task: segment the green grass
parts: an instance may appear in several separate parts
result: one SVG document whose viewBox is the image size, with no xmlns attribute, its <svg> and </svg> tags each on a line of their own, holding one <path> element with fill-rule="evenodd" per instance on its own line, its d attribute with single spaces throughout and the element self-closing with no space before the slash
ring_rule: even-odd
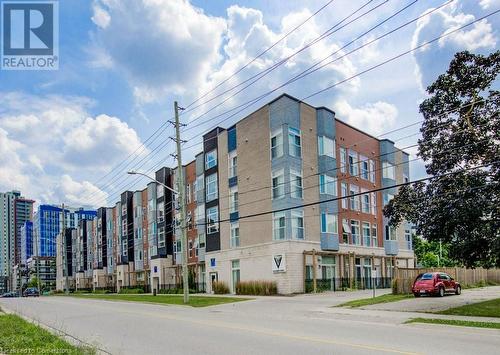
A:
<svg viewBox="0 0 500 355">
<path fill-rule="evenodd" d="M 413 295 L 409 295 L 405 294 L 401 295 L 386 294 L 384 295 L 378 296 L 374 298 L 367 298 L 349 301 L 336 306 L 337 307 L 349 307 L 354 308 L 377 304 L 385 303 L 394 302 L 402 300 L 413 297 Z"/>
<path fill-rule="evenodd" d="M 420 318 L 413 318 L 404 323 L 422 323 L 433 324 L 448 325 L 457 326 L 474 327 L 483 328 L 500 329 L 500 323 L 490 322 L 469 321 L 461 320 L 442 319 Z"/>
<path fill-rule="evenodd" d="M 95 350 L 91 348 L 74 346 L 46 330 L 27 321 L 18 316 L 11 314 L 5 314 L 0 312 L 0 353 L 11 354 L 42 354 L 46 353 L 69 354 L 95 354 Z"/>
<path fill-rule="evenodd" d="M 437 312 L 435 312 L 439 314 L 454 315 L 472 316 L 487 317 L 500 317 L 500 298 L 466 305 Z"/>
<path fill-rule="evenodd" d="M 148 294 L 74 294 L 69 297 L 85 298 L 88 299 L 98 299 L 116 301 L 125 301 L 149 303 L 172 305 L 184 305 L 182 295 L 163 295 L 163 294 L 155 296 Z M 199 296 L 189 296 L 189 306 L 196 307 L 203 307 L 250 300 L 250 298 L 223 297 Z"/>
</svg>

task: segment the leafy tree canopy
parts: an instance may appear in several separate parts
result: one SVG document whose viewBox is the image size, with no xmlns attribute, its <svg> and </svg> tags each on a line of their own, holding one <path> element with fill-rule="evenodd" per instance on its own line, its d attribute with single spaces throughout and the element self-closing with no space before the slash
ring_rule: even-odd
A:
<svg viewBox="0 0 500 355">
<path fill-rule="evenodd" d="M 500 185 L 500 123 L 499 112 L 500 92 L 496 90 L 500 68 L 500 50 L 487 56 L 477 55 L 464 51 L 456 54 L 447 71 L 426 89 L 430 96 L 419 105 L 424 121 L 421 128 L 422 138 L 418 141 L 419 155 L 423 160 L 428 174 L 437 177 L 425 183 L 418 183 L 402 187 L 397 195 L 384 209 L 384 213 L 389 219 L 391 225 L 397 226 L 405 219 L 415 224 L 419 235 L 431 242 L 442 242 L 449 245 L 450 257 L 469 267 L 482 266 L 500 266 Z M 487 166 L 479 169 L 474 168 L 478 166 Z"/>
</svg>

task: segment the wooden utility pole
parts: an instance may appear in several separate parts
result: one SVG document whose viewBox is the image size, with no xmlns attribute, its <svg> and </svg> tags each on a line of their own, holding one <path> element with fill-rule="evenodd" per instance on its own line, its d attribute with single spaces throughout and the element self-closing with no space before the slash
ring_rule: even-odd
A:
<svg viewBox="0 0 500 355">
<path fill-rule="evenodd" d="M 63 274 L 65 278 L 65 293 L 69 295 L 69 288 L 68 271 L 67 254 L 66 235 L 66 231 L 65 210 L 65 206 L 63 202 L 62 207 L 62 249 L 63 253 L 62 257 L 63 265 Z"/>
<path fill-rule="evenodd" d="M 189 299 L 188 268 L 187 263 L 188 259 L 187 240 L 187 222 L 186 224 L 187 214 L 185 200 L 185 186 L 182 162 L 180 130 L 179 111 L 179 107 L 177 101 L 174 102 L 175 118 L 175 122 L 177 154 L 178 170 L 177 174 L 178 196 L 178 202 L 181 209 L 181 219 L 180 223 L 181 233 L 182 268 L 183 290 L 184 302 L 185 304 L 189 303 Z"/>
</svg>

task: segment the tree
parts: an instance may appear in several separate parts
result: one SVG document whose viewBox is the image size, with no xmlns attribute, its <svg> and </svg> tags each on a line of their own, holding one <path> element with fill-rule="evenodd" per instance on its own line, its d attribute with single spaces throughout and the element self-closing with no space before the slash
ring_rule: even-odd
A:
<svg viewBox="0 0 500 355">
<path fill-rule="evenodd" d="M 35 276 L 31 278 L 27 284 L 27 286 L 28 288 L 33 287 L 38 287 L 38 278 Z"/>
<path fill-rule="evenodd" d="M 500 92 L 491 88 L 496 84 L 500 68 L 500 50 L 487 56 L 477 55 L 464 51 L 456 54 L 446 73 L 441 75 L 426 89 L 430 97 L 421 103 L 420 108 L 424 121 L 421 128 L 422 138 L 418 141 L 419 155 L 423 160 L 428 175 L 436 177 L 428 181 L 404 186 L 383 211 L 392 226 L 398 226 L 404 218 L 416 225 L 417 233 L 430 242 L 442 242 L 449 245 L 450 257 L 469 267 L 482 266 L 500 266 L 500 130 L 500 119 L 499 114 Z M 486 166 L 477 170 L 476 166 Z"/>
<path fill-rule="evenodd" d="M 440 243 L 435 241 L 430 242 L 414 234 L 413 239 L 413 245 L 414 251 L 418 261 L 418 264 L 422 266 L 427 268 L 434 267 L 452 267 L 457 265 L 457 262 L 449 258 L 449 251 L 450 247 L 449 244 Z"/>
</svg>

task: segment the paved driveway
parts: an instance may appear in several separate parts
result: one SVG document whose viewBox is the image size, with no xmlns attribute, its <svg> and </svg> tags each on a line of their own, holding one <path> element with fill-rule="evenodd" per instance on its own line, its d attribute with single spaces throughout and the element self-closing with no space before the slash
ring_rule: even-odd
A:
<svg viewBox="0 0 500 355">
<path fill-rule="evenodd" d="M 396 302 L 374 305 L 363 307 L 363 309 L 397 311 L 420 312 L 430 312 L 444 310 L 446 309 L 498 298 L 500 298 L 500 286 L 495 286 L 493 287 L 489 287 L 463 290 L 461 295 L 457 295 L 451 294 L 444 297 L 435 297 L 425 296 L 417 298 L 413 298 Z"/>
</svg>

